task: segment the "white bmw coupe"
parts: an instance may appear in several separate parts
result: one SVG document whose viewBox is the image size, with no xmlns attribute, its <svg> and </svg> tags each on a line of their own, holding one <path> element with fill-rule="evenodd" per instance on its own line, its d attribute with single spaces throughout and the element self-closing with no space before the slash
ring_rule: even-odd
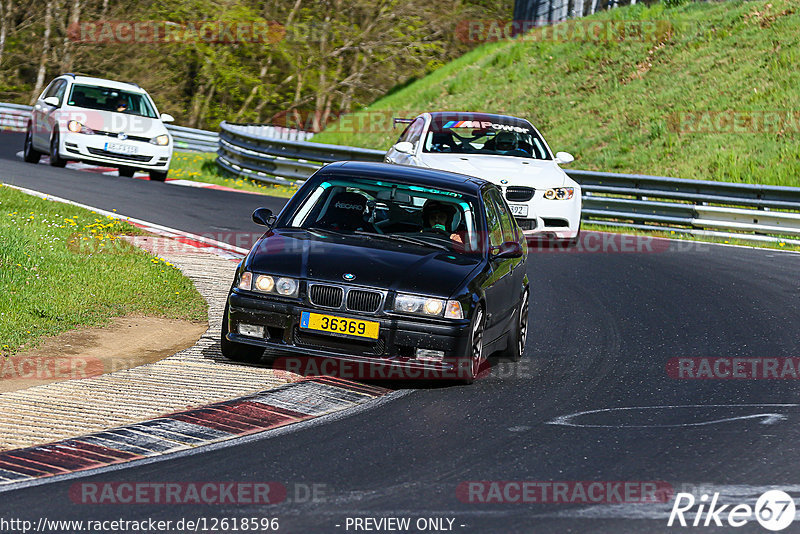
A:
<svg viewBox="0 0 800 534">
<path fill-rule="evenodd" d="M 553 154 L 542 136 L 531 123 L 523 119 L 502 115 L 467 112 L 432 112 L 422 114 L 413 119 L 400 119 L 395 121 L 409 123 L 396 143 L 386 154 L 385 161 L 391 163 L 434 168 L 479 177 L 494 183 L 500 187 L 519 225 L 528 237 L 575 244 L 580 231 L 581 209 L 581 187 L 558 166 L 572 162 L 574 158 L 566 151 Z"/>
</svg>

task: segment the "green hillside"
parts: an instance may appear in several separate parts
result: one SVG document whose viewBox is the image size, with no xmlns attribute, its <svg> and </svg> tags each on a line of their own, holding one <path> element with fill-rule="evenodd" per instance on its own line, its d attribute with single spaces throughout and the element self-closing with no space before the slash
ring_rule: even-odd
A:
<svg viewBox="0 0 800 534">
<path fill-rule="evenodd" d="M 347 121 L 331 124 L 314 141 L 387 149 L 400 132 L 380 125 L 390 116 L 411 116 L 425 110 L 468 110 L 506 113 L 528 118 L 542 131 L 554 151 L 565 150 L 577 156 L 573 168 L 767 184 L 800 185 L 800 2 L 773 0 L 750 2 L 690 3 L 675 7 L 638 5 L 607 11 L 571 24 L 555 39 L 537 29 L 525 39 L 505 40 L 486 44 L 405 87 L 397 89 Z M 657 32 L 610 39 L 588 39 L 580 31 L 590 21 L 611 21 L 654 21 Z"/>
</svg>

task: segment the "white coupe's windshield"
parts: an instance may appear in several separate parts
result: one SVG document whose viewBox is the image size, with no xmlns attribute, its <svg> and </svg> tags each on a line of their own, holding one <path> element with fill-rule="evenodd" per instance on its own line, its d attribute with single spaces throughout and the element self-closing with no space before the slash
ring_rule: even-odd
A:
<svg viewBox="0 0 800 534">
<path fill-rule="evenodd" d="M 423 151 L 429 153 L 445 153 L 512 156 L 539 159 L 551 159 L 544 142 L 530 124 L 519 119 L 502 121 L 498 119 L 480 120 L 457 120 L 433 119 L 424 140 Z"/>
<path fill-rule="evenodd" d="M 115 112 L 152 118 L 157 118 L 156 113 L 145 94 L 130 92 L 106 87 L 75 84 L 72 88 L 68 101 L 69 105 L 91 109 Z"/>
<path fill-rule="evenodd" d="M 365 178 L 325 178 L 287 220 L 289 227 L 340 233 L 367 235 L 460 252 L 473 252 L 479 250 L 476 208 L 479 204 L 476 199 L 459 193 L 438 189 Z"/>
</svg>

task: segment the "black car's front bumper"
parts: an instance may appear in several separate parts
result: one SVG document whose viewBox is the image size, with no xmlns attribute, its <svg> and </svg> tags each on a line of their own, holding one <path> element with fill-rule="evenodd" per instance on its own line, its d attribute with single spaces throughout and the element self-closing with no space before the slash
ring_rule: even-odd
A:
<svg viewBox="0 0 800 534">
<path fill-rule="evenodd" d="M 344 378 L 366 379 L 373 378 L 461 378 L 469 346 L 470 324 L 468 319 L 452 320 L 420 318 L 387 314 L 361 314 L 316 308 L 298 300 L 294 301 L 264 298 L 234 289 L 228 297 L 228 316 L 222 319 L 228 322 L 228 341 L 264 347 L 271 352 L 285 355 L 284 364 L 288 371 L 302 372 L 307 367 L 305 358 L 329 358 L 353 364 L 333 366 L 318 369 L 324 374 L 338 374 Z M 306 311 L 378 322 L 380 327 L 378 340 L 368 340 L 300 329 L 301 311 Z M 261 338 L 240 335 L 237 328 L 240 323 L 265 327 L 265 337 Z M 444 352 L 442 360 L 419 359 L 415 357 L 418 348 Z M 313 372 L 318 363 L 308 365 Z M 367 376 L 350 376 L 363 373 Z"/>
</svg>

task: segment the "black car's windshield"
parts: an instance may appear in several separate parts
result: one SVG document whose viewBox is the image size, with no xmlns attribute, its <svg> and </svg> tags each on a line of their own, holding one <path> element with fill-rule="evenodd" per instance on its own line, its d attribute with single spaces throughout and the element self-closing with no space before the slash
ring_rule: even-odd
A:
<svg viewBox="0 0 800 534">
<path fill-rule="evenodd" d="M 429 153 L 444 153 L 512 156 L 539 159 L 551 159 L 544 142 L 528 122 L 520 120 L 507 120 L 502 122 L 498 119 L 481 121 L 477 120 L 450 120 L 435 118 L 431 123 L 424 140 L 423 151 Z"/>
<path fill-rule="evenodd" d="M 91 109 L 115 112 L 152 118 L 157 118 L 156 113 L 145 94 L 130 92 L 106 87 L 75 84 L 72 88 L 68 101 L 69 105 Z"/>
<path fill-rule="evenodd" d="M 288 227 L 359 236 L 366 238 L 384 238 L 408 244 L 448 250 L 455 252 L 473 252 L 479 250 L 478 230 L 477 199 L 460 193 L 439 189 L 364 178 L 327 178 L 315 188 L 286 220 Z"/>
</svg>

